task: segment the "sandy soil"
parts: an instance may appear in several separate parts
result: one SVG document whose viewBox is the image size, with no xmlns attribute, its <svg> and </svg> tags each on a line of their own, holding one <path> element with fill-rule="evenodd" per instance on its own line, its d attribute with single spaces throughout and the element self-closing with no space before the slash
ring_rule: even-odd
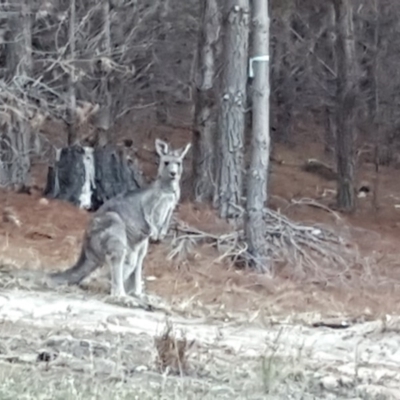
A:
<svg viewBox="0 0 400 400">
<path fill-rule="evenodd" d="M 340 328 L 314 327 L 315 322 L 306 320 L 301 324 L 285 320 L 273 319 L 256 324 L 233 322 L 211 322 L 206 319 L 190 319 L 172 315 L 167 318 L 174 330 L 174 337 L 178 340 L 183 337 L 192 343 L 188 356 L 190 366 L 182 373 L 186 379 L 203 380 L 205 385 L 211 378 L 224 394 L 216 398 L 226 398 L 227 393 L 232 398 L 239 398 L 247 393 L 253 398 L 264 398 L 266 394 L 291 398 L 349 398 L 356 395 L 362 398 L 397 398 L 400 394 L 400 319 L 393 317 L 378 321 L 352 324 L 345 320 L 325 321 L 326 325 L 335 323 Z M 52 292 L 30 292 L 23 290 L 6 290 L 0 296 L 0 316 L 3 327 L 0 342 L 4 349 L 1 355 L 1 363 L 26 364 L 33 368 L 40 366 L 44 354 L 50 359 L 45 362 L 47 369 L 61 372 L 60 368 L 100 375 L 124 376 L 133 371 L 140 373 L 154 371 L 155 361 L 153 338 L 161 335 L 166 318 L 165 314 L 156 312 L 151 313 L 138 309 L 127 309 L 75 293 L 62 295 Z M 110 350 L 114 346 L 119 354 L 116 358 Z M 17 345 L 18 339 L 24 342 L 23 346 Z M 29 330 L 29 337 L 23 334 Z"/>
</svg>

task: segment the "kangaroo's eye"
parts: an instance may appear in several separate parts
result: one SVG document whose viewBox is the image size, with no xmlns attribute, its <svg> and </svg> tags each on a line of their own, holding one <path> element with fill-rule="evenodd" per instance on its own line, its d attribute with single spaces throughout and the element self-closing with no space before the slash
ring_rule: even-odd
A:
<svg viewBox="0 0 400 400">
<path fill-rule="evenodd" d="M 167 166 L 169 165 L 169 161 L 164 161 L 164 165 Z"/>
<path fill-rule="evenodd" d="M 178 162 L 177 165 L 179 167 L 181 167 L 181 162 Z"/>
</svg>

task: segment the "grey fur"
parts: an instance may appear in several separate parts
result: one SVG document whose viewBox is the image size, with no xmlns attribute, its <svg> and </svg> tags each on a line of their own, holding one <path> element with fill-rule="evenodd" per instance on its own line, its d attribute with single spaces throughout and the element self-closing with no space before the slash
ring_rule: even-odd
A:
<svg viewBox="0 0 400 400">
<path fill-rule="evenodd" d="M 106 263 L 110 267 L 111 273 L 111 296 L 124 296 L 133 292 L 136 296 L 142 295 L 142 270 L 143 262 L 148 250 L 149 239 L 158 240 L 164 238 L 167 233 L 173 212 L 180 198 L 180 181 L 182 173 L 182 162 L 191 144 L 179 150 L 171 150 L 168 144 L 156 138 L 156 150 L 160 160 L 157 179 L 147 188 L 121 194 L 104 203 L 95 214 L 86 231 L 80 256 L 75 265 L 65 271 L 51 274 L 49 279 L 55 284 L 78 284 L 87 276 L 96 269 Z"/>
</svg>

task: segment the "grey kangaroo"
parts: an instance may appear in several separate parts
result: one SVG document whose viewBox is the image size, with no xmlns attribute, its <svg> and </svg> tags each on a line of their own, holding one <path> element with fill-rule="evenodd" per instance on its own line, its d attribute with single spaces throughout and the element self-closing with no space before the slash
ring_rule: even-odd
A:
<svg viewBox="0 0 400 400">
<path fill-rule="evenodd" d="M 142 296 L 142 270 L 143 262 L 148 250 L 149 239 L 158 240 L 164 238 L 167 233 L 173 212 L 180 198 L 180 181 L 182 173 L 182 162 L 191 145 L 187 144 L 184 148 L 176 150 L 170 149 L 168 144 L 161 140 L 156 139 L 155 145 L 160 161 L 156 180 L 147 188 L 121 194 L 104 203 L 95 214 L 86 231 L 79 259 L 74 266 L 63 272 L 49 274 L 50 281 L 56 284 L 77 284 L 97 268 L 105 264 L 109 265 L 111 272 L 111 296 L 121 297 L 131 294 Z"/>
</svg>

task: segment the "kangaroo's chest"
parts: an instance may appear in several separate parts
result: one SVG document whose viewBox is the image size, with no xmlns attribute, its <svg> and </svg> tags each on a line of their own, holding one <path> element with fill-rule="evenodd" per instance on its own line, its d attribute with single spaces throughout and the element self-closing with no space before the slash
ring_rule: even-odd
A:
<svg viewBox="0 0 400 400">
<path fill-rule="evenodd" d="M 168 193 L 159 196 L 152 211 L 153 223 L 160 227 L 165 223 L 168 216 L 172 212 L 176 205 L 178 200 L 177 194 L 173 193 Z"/>
</svg>

